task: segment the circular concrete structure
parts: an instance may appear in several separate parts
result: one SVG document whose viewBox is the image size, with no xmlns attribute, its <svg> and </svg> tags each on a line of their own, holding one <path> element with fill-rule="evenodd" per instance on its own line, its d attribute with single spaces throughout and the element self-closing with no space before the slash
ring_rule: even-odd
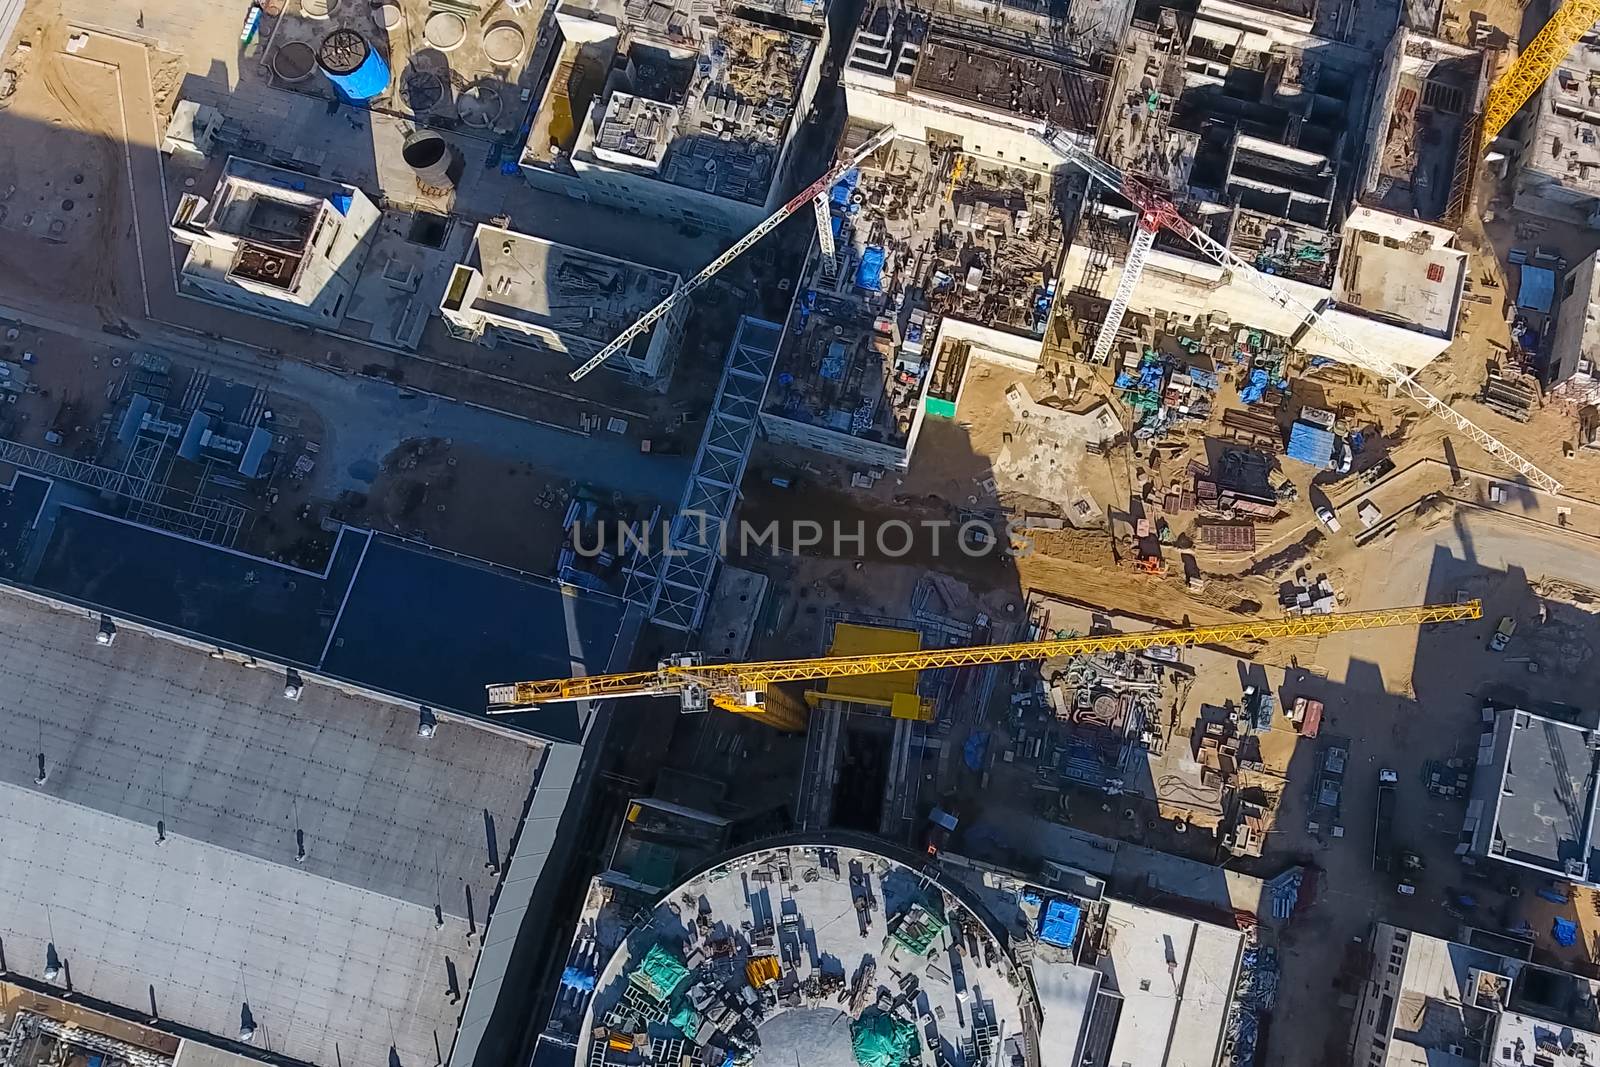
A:
<svg viewBox="0 0 1600 1067">
<path fill-rule="evenodd" d="M 315 20 L 326 20 L 340 7 L 340 0 L 301 0 L 300 7 L 300 13 L 302 17 Z"/>
<path fill-rule="evenodd" d="M 504 106 L 500 93 L 491 83 L 479 82 L 466 89 L 456 101 L 458 119 L 467 126 L 478 128 L 489 128 L 499 118 Z"/>
<path fill-rule="evenodd" d="M 292 41 L 284 44 L 275 50 L 271 60 L 271 68 L 274 74 L 283 81 L 294 83 L 303 81 L 310 77 L 316 67 L 316 52 L 308 43 Z"/>
<path fill-rule="evenodd" d="M 594 958 L 594 991 L 578 1027 L 578 1063 L 589 1063 L 594 1043 L 660 1055 L 677 1041 L 682 1055 L 703 1058 L 714 1048 L 755 1067 L 854 1067 L 860 1062 L 915 1065 L 934 1049 L 989 1042 L 990 1063 L 1008 1063 L 996 1041 L 1028 1031 L 1018 991 L 1024 983 L 985 917 L 934 876 L 884 855 L 855 847 L 795 844 L 740 854 L 665 892 L 651 914 L 609 957 Z M 653 1049 L 637 1050 L 638 1034 L 647 1034 Z"/>
<path fill-rule="evenodd" d="M 413 69 L 405 75 L 402 81 L 402 97 L 407 107 L 415 113 L 422 114 L 432 111 L 444 97 L 444 83 L 440 76 L 430 71 Z"/>
<path fill-rule="evenodd" d="M 483 36 L 483 51 L 486 58 L 492 63 L 498 66 L 509 66 L 514 63 L 521 57 L 526 46 L 526 37 L 522 29 L 515 23 L 508 21 L 501 21 L 486 29 Z"/>
<path fill-rule="evenodd" d="M 386 32 L 395 31 L 403 25 L 405 20 L 402 8 L 398 3 L 384 2 L 373 6 L 371 10 L 373 19 L 378 28 Z"/>
<path fill-rule="evenodd" d="M 465 20 L 458 14 L 448 11 L 437 11 L 428 18 L 424 27 L 424 41 L 431 47 L 443 52 L 450 52 L 460 47 L 467 37 L 467 28 Z"/>
</svg>

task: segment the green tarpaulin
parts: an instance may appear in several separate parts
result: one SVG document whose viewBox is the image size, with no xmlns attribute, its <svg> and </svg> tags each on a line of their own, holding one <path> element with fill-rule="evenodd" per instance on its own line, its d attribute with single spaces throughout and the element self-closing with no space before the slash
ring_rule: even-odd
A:
<svg viewBox="0 0 1600 1067">
<path fill-rule="evenodd" d="M 641 963 L 629 977 L 629 981 L 662 1002 L 667 1000 L 680 983 L 689 973 L 685 965 L 657 944 L 651 948 Z"/>
<path fill-rule="evenodd" d="M 851 1025 L 852 1047 L 857 1062 L 863 1067 L 900 1067 L 920 1059 L 916 1025 L 870 1007 L 862 1016 Z"/>
</svg>

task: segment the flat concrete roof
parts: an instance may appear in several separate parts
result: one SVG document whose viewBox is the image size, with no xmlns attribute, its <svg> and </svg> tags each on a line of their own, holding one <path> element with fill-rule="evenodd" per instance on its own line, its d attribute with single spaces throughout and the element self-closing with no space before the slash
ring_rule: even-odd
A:
<svg viewBox="0 0 1600 1067">
<path fill-rule="evenodd" d="M 1584 864 L 1588 874 L 1574 876 L 1581 881 L 1593 876 L 1597 860 L 1593 852 L 1592 829 L 1596 795 L 1596 740 L 1593 731 L 1523 711 L 1510 711 L 1511 735 L 1495 816 L 1493 854 L 1565 877 L 1565 865 L 1572 862 Z"/>
<path fill-rule="evenodd" d="M 1111 931 L 1108 955 L 1097 964 L 1125 1001 L 1108 1062 L 1175 1067 L 1210 1067 L 1217 1062 L 1243 944 L 1241 932 L 1111 899 L 1106 922 Z"/>
<path fill-rule="evenodd" d="M 483 291 L 473 303 L 477 311 L 602 344 L 610 341 L 678 287 L 678 275 L 501 228 L 481 224 L 474 238 L 475 251 L 484 279 Z"/>
<path fill-rule="evenodd" d="M 1346 240 L 1344 258 L 1351 263 L 1348 271 L 1342 271 L 1340 300 L 1362 311 L 1393 319 L 1417 329 L 1447 336 L 1453 328 L 1466 269 L 1466 254 L 1454 248 L 1430 248 L 1417 252 L 1402 246 L 1393 248 L 1381 241 Z"/>
<path fill-rule="evenodd" d="M 282 675 L 214 658 L 203 649 L 129 629 L 102 647 L 81 615 L 15 596 L 0 598 L 0 624 L 10 636 L 0 651 L 0 800 L 9 817 L 0 845 L 0 932 L 12 970 L 42 982 L 51 945 L 80 994 L 144 1013 L 153 999 L 163 1019 L 227 1039 L 237 1038 L 246 1005 L 257 1026 L 256 1046 L 318 1064 L 389 1062 L 391 1046 L 403 1063 L 432 1063 L 451 1044 L 460 1007 L 446 996 L 451 974 L 464 995 L 492 898 L 509 854 L 547 746 L 535 739 L 460 721 L 445 722 L 432 740 L 417 737 L 417 714 L 401 706 L 319 685 L 306 686 L 299 703 L 284 699 Z M 46 781 L 36 784 L 42 754 Z"/>
</svg>

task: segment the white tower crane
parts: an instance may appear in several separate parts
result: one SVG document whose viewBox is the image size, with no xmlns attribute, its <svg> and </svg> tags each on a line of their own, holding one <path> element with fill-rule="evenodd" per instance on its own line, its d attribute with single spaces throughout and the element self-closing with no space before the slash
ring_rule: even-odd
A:
<svg viewBox="0 0 1600 1067">
<path fill-rule="evenodd" d="M 1403 393 L 1431 413 L 1441 417 L 1497 459 L 1552 495 L 1561 492 L 1563 484 L 1416 382 L 1412 373 L 1377 355 L 1324 315 L 1329 303 L 1317 308 L 1299 299 L 1270 276 L 1259 271 L 1182 216 L 1175 205 L 1149 185 L 1124 173 L 1079 145 L 1061 130 L 1047 128 L 1039 138 L 1062 158 L 1084 170 L 1094 180 L 1124 196 L 1138 212 L 1135 233 L 1122 275 L 1093 351 L 1098 360 L 1110 351 L 1158 230 L 1167 228 L 1284 308 L 1297 308 L 1305 313 L 1304 326 L 1322 331 L 1360 366 L 1384 377 Z"/>
<path fill-rule="evenodd" d="M 777 227 L 798 209 L 826 195 L 831 187 L 843 176 L 893 137 L 894 127 L 885 127 L 870 137 L 845 159 L 836 164 L 735 243 L 692 278 L 655 306 L 568 376 L 573 382 L 581 379 L 627 346 L 749 248 Z M 826 230 L 825 251 L 832 246 L 831 219 L 824 203 L 817 208 L 819 235 Z"/>
</svg>

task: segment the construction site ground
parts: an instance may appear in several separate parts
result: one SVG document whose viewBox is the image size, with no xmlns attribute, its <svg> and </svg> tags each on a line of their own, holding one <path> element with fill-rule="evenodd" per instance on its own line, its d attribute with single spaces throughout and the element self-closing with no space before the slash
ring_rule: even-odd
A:
<svg viewBox="0 0 1600 1067">
<path fill-rule="evenodd" d="M 260 124 L 253 134 L 271 139 L 273 114 L 287 115 L 300 98 L 239 70 L 260 60 L 240 50 L 237 19 L 221 8 L 202 18 L 177 0 L 111 9 L 56 0 L 33 0 L 25 11 L 5 66 L 17 72 L 16 92 L 0 101 L 0 131 L 12 149 L 0 164 L 0 231 L 16 237 L 0 243 L 7 281 L 0 291 L 0 313 L 46 325 L 65 322 L 90 330 L 115 330 L 155 345 L 186 339 L 229 339 L 269 360 L 295 360 L 384 377 L 410 387 L 573 428 L 591 411 L 622 418 L 635 441 L 657 437 L 677 424 L 679 414 L 707 408 L 737 315 L 757 311 L 781 318 L 781 303 L 765 309 L 774 264 L 799 255 L 790 245 L 807 237 L 805 226 L 778 234 L 697 295 L 670 396 L 617 387 L 616 377 L 600 372 L 577 384 L 567 380 L 570 361 L 513 347 L 490 348 L 457 340 L 433 317 L 416 351 L 380 347 L 354 338 L 270 320 L 178 294 L 174 276 L 185 250 L 168 236 L 172 210 L 182 192 L 210 195 L 220 160 L 197 170 L 164 158 L 157 147 L 171 109 L 184 95 L 228 98 Z M 513 226 L 539 236 L 646 262 L 688 276 L 719 252 L 724 239 L 546 194 L 497 172 L 475 184 L 477 201 L 455 205 L 464 226 L 509 213 Z M 318 131 L 297 131 L 329 145 L 331 171 L 376 195 L 369 117 L 352 108 L 324 116 L 318 108 Z M 69 38 L 86 35 L 68 51 Z"/>
<path fill-rule="evenodd" d="M 1045 594 L 1116 614 L 1168 624 L 1225 623 L 1265 609 L 1298 570 L 1327 575 L 1341 594 L 1341 608 L 1356 610 L 1481 597 L 1484 619 L 1415 631 L 1381 631 L 1267 645 L 1249 663 L 1220 657 L 1229 666 L 1203 672 L 1186 696 L 1186 707 L 1239 701 L 1246 676 L 1264 680 L 1281 704 L 1301 694 L 1326 702 L 1323 737 L 1348 738 L 1350 756 L 1340 816 L 1343 837 L 1305 833 L 1318 746 L 1293 734 L 1280 716 L 1262 743 L 1264 762 L 1283 779 L 1263 860 L 1231 862 L 1269 876 L 1290 863 L 1309 862 L 1321 869 L 1315 906 L 1282 932 L 1286 968 L 1279 1016 L 1310 1021 L 1272 1031 L 1267 1064 L 1340 1063 L 1348 1036 L 1348 1012 L 1329 1012 L 1330 997 L 1351 1008 L 1349 977 L 1329 975 L 1329 945 L 1353 944 L 1377 917 L 1450 937 L 1456 932 L 1439 905 L 1465 875 L 1453 852 L 1465 801 L 1430 797 L 1422 785 L 1423 764 L 1468 756 L 1475 750 L 1481 704 L 1488 695 L 1513 700 L 1569 699 L 1590 685 L 1600 618 L 1582 611 L 1548 640 L 1528 631 L 1529 652 L 1489 653 L 1485 646 L 1499 616 L 1512 611 L 1534 620 L 1538 591 L 1577 600 L 1600 586 L 1600 508 L 1516 487 L 1463 447 L 1414 459 L 1415 437 L 1391 452 L 1398 468 L 1373 486 L 1352 478 L 1325 485 L 1309 470 L 1299 479 L 1301 498 L 1261 554 L 1232 561 L 1206 560 L 1204 589 L 1190 589 L 1176 563 L 1163 577 L 1140 574 L 1122 564 L 1128 550 L 1106 528 L 1034 532 L 1030 551 L 1008 560 L 921 557 L 896 562 L 788 554 L 756 563 L 773 576 L 775 603 L 760 634 L 762 654 L 795 655 L 796 642 L 812 647 L 828 611 L 856 611 L 903 618 L 918 578 L 930 568 L 957 575 L 996 613 L 1015 612 L 1030 594 Z M 1082 793 L 1062 810 L 1041 800 L 1028 775 L 996 773 L 986 789 L 954 757 L 939 762 L 954 775 L 922 787 L 923 803 L 956 792 L 975 806 L 959 848 L 1010 863 L 1045 857 L 1059 822 L 1216 863 L 1216 841 L 1198 828 L 1179 835 L 1160 804 Z M 971 503 L 957 494 L 993 473 L 994 422 L 977 432 L 954 424 L 930 475 L 913 468 L 897 486 L 887 475 L 871 495 L 832 490 L 826 467 L 812 467 L 803 495 L 752 478 L 745 507 L 751 519 L 839 514 L 877 521 L 951 515 Z M 1427 858 L 1415 897 L 1398 896 L 1392 880 L 1374 873 L 1371 853 L 1377 770 L 1388 765 L 1399 771 L 1403 792 L 1395 838 Z M 1344 529 L 1331 536 L 1308 515 L 1313 488 L 1337 508 Z M 1492 926 L 1509 897 L 1475 882 L 1471 888 Z M 1374 530 L 1364 530 L 1355 509 L 1369 499 L 1384 513 Z M 976 709 L 973 726 L 995 727 L 1004 708 Z M 1555 657 L 1543 674 L 1528 674 L 1524 655 Z M 1548 918 L 1531 914 L 1543 950 L 1551 947 Z M 1097 461 L 1111 486 L 1124 460 Z M 1126 486 L 1139 480 L 1138 460 L 1129 456 Z"/>
</svg>

